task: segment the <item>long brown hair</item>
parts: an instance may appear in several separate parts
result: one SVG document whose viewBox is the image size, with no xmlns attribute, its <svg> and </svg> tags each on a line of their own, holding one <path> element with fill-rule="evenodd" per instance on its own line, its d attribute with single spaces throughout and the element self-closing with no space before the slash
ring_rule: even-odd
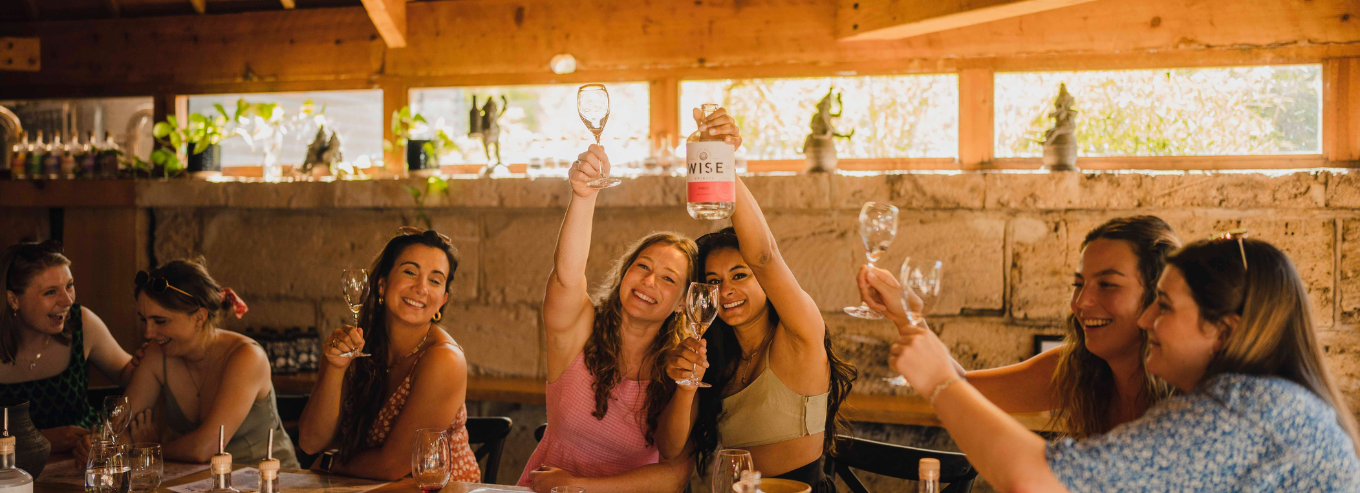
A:
<svg viewBox="0 0 1360 493">
<path fill-rule="evenodd" d="M 1050 422 L 1073 438 L 1085 438 L 1107 432 L 1115 426 L 1111 414 L 1117 391 L 1114 374 L 1107 362 L 1089 351 L 1085 344 L 1085 335 L 1074 313 L 1067 320 L 1064 343 L 1052 381 L 1054 406 Z M 1166 263 L 1166 257 L 1182 243 L 1163 219 L 1147 214 L 1109 220 L 1088 233 L 1080 246 L 1083 250 L 1096 239 L 1120 240 L 1128 244 L 1138 258 L 1138 271 L 1143 289 L 1140 308 L 1149 307 L 1156 297 L 1156 284 Z M 1171 394 L 1171 387 L 1142 368 L 1144 383 L 1137 397 L 1140 405 L 1140 415 L 1157 402 Z M 1147 353 L 1147 335 L 1141 331 L 1140 366 Z"/>
<path fill-rule="evenodd" d="M 1230 315 L 1241 316 L 1238 326 L 1230 331 L 1223 346 L 1210 361 L 1201 381 L 1226 373 L 1281 377 L 1306 388 L 1334 409 L 1338 424 L 1347 433 L 1355 450 L 1360 451 L 1360 439 L 1355 418 L 1325 364 L 1321 347 L 1317 340 L 1307 289 L 1290 259 L 1273 245 L 1257 239 L 1244 239 L 1240 242 L 1229 239 L 1197 241 L 1172 255 L 1167 261 L 1182 273 L 1198 307 L 1201 320 L 1217 324 Z"/>
<path fill-rule="evenodd" d="M 646 236 L 629 247 L 628 252 L 614 263 L 605 280 L 593 297 L 595 315 L 592 331 L 583 350 L 585 366 L 594 378 L 593 386 L 595 405 L 592 416 L 602 421 L 608 411 L 612 390 L 623 378 L 620 365 L 622 359 L 621 327 L 623 307 L 620 292 L 623 276 L 645 249 L 653 245 L 664 245 L 676 248 L 683 253 L 689 264 L 685 274 L 689 277 L 679 284 L 686 287 L 695 270 L 697 247 L 693 241 L 677 233 L 657 232 Z M 675 382 L 665 374 L 666 354 L 682 340 L 683 315 L 672 312 L 664 321 L 659 332 L 648 347 L 650 378 L 646 391 L 646 403 L 643 411 L 646 427 L 645 438 L 648 445 L 652 446 L 660 415 L 674 390 Z"/>
<path fill-rule="evenodd" d="M 387 397 L 387 384 L 389 372 L 388 357 L 390 338 L 386 324 L 386 310 L 379 285 L 394 267 L 399 256 L 412 245 L 423 245 L 441 250 L 449 261 L 449 271 L 444 286 L 446 293 L 450 290 L 458 264 L 455 248 L 432 229 L 418 234 L 400 234 L 389 241 L 374 259 L 369 270 L 367 295 L 359 312 L 359 327 L 363 328 L 364 349 L 371 357 L 358 358 L 350 365 L 345 378 L 346 400 L 342 405 L 338 427 L 341 460 L 346 460 L 368 447 L 364 442 Z"/>
<path fill-rule="evenodd" d="M 21 242 L 7 248 L 0 257 L 0 282 L 4 283 L 4 292 L 12 292 L 20 296 L 26 291 L 34 277 L 48 268 L 69 265 L 69 259 L 64 256 L 61 242 L 54 240 L 48 240 L 43 242 Z M 0 312 L 0 364 L 15 364 L 20 341 L 19 334 L 23 324 L 18 315 L 17 310 L 10 308 L 7 298 Z M 81 313 L 71 313 L 61 333 L 51 336 L 59 343 L 68 347 L 71 343 L 73 319 Z"/>
<path fill-rule="evenodd" d="M 691 433 L 696 446 L 693 452 L 698 461 L 699 472 L 705 473 L 710 459 L 721 439 L 718 426 L 724 412 L 722 393 L 734 377 L 742 358 L 742 349 L 734 328 L 717 317 L 704 335 L 711 368 L 702 379 L 713 386 L 699 389 L 700 401 L 698 415 Z M 829 384 L 823 450 L 824 455 L 834 453 L 835 436 L 849 431 L 849 425 L 839 411 L 858 376 L 857 369 L 837 355 L 829 331 L 824 334 L 824 346 L 829 366 Z M 740 250 L 735 228 L 729 227 L 700 237 L 697 242 L 700 248 L 699 265 L 695 272 L 701 273 L 707 257 L 717 250 L 725 248 Z M 770 315 L 771 330 L 778 326 L 780 318 L 772 303 L 766 300 L 766 309 Z"/>
<path fill-rule="evenodd" d="M 223 311 L 230 308 L 231 304 L 224 296 L 222 286 L 211 276 L 206 267 L 206 261 L 201 257 L 194 259 L 179 259 L 168 262 L 148 272 L 148 279 L 164 278 L 168 285 L 177 289 L 166 289 L 160 292 L 150 289 L 145 285 L 136 285 L 133 296 L 144 295 L 167 310 L 183 313 L 191 313 L 201 308 L 206 309 L 207 317 L 204 327 L 210 330 L 218 327 Z M 188 296 L 178 291 L 184 291 Z"/>
</svg>

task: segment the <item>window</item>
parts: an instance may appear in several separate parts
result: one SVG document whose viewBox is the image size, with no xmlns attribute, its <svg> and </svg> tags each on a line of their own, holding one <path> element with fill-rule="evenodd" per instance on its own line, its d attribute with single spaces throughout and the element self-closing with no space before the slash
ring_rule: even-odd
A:
<svg viewBox="0 0 1360 493">
<path fill-rule="evenodd" d="M 144 160 L 148 160 L 153 147 L 152 128 L 153 101 L 152 97 L 122 97 L 118 98 L 33 100 L 21 101 L 0 101 L 0 105 L 12 111 L 19 119 L 31 142 L 35 140 L 38 131 L 44 132 L 44 142 L 51 143 L 55 134 L 63 134 L 63 142 L 70 142 L 73 135 L 77 135 L 81 144 L 88 141 L 89 132 L 95 132 L 99 141 L 103 142 L 105 131 L 125 151 Z M 0 121 L 0 155 L 6 154 L 14 143 L 19 139 L 19 135 L 5 135 L 5 123 Z"/>
<path fill-rule="evenodd" d="M 998 73 L 995 80 L 995 153 L 998 158 L 1042 156 L 1042 135 L 1053 124 L 1048 114 L 1062 82 L 1075 99 L 1077 138 L 1082 156 L 1176 156 L 1286 154 L 1314 154 L 1320 152 L 1321 65 L 1313 65 L 1181 69 L 1109 71 Z"/>
<path fill-rule="evenodd" d="M 747 160 L 771 160 L 804 159 L 800 152 L 818 103 L 832 88 L 839 93 L 844 106 L 842 116 L 832 120 L 838 134 L 855 132 L 850 140 L 836 139 L 839 158 L 925 158 L 956 157 L 958 147 L 958 84 L 956 74 L 933 75 L 871 76 L 775 79 L 740 79 L 681 82 L 680 129 L 683 137 L 697 129 L 690 110 L 704 103 L 717 103 L 728 109 L 738 121 L 743 133 L 743 148 Z M 842 105 L 832 103 L 833 112 Z"/>
<path fill-rule="evenodd" d="M 243 99 L 250 103 L 275 103 L 281 105 L 290 120 L 300 114 L 301 107 L 308 100 L 312 101 L 316 112 L 321 112 L 328 127 L 339 135 L 344 160 L 352 163 L 379 162 L 382 157 L 382 116 L 383 111 L 382 90 L 369 90 L 323 91 L 309 92 L 234 94 L 189 96 L 189 113 L 217 115 L 214 104 L 221 104 L 229 113 L 233 113 L 238 100 Z M 317 129 L 315 121 L 298 122 L 284 135 L 278 158 L 279 164 L 292 165 L 301 164 L 305 159 L 307 147 L 315 136 Z M 264 163 L 264 146 L 258 142 L 254 147 L 238 136 L 222 141 L 222 163 L 223 167 L 238 166 L 258 166 Z"/>
<path fill-rule="evenodd" d="M 502 113 L 498 121 L 501 162 L 507 164 L 527 164 L 533 158 L 571 161 L 595 140 L 576 112 L 576 99 L 578 84 L 431 88 L 412 89 L 410 95 L 411 111 L 421 114 L 432 127 L 446 131 L 458 147 L 441 159 L 441 164 L 487 164 L 488 157 L 481 141 L 476 136 L 469 136 L 469 120 L 474 96 L 480 108 L 492 97 Z M 601 137 L 614 165 L 623 168 L 639 169 L 642 162 L 651 152 L 649 86 L 644 82 L 605 84 L 609 94 L 611 111 Z M 508 106 L 500 109 L 503 97 Z"/>
</svg>

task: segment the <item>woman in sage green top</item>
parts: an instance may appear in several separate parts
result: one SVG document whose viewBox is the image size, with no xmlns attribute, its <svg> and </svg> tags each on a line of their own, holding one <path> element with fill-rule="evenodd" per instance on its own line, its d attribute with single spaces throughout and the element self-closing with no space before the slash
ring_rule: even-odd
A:
<svg viewBox="0 0 1360 493">
<path fill-rule="evenodd" d="M 247 307 L 231 290 L 220 287 L 199 261 L 174 260 L 148 273 L 139 273 L 136 282 L 138 317 L 149 343 L 144 364 L 138 367 L 127 393 L 134 416 L 131 430 L 134 441 L 160 442 L 166 460 L 204 463 L 217 453 L 219 427 L 224 427 L 234 462 L 254 464 L 265 457 L 269 430 L 274 429 L 274 456 L 286 468 L 298 467 L 291 441 L 283 430 L 278 416 L 269 363 L 263 348 L 246 336 L 217 328 L 222 311 L 242 316 Z M 163 393 L 165 398 L 164 418 L 168 434 L 162 436 L 150 420 L 150 409 Z"/>
</svg>

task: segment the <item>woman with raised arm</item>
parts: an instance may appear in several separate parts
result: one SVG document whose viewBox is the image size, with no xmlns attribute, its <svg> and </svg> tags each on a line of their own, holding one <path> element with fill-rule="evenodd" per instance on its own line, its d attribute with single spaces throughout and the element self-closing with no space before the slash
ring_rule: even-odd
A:
<svg viewBox="0 0 1360 493">
<path fill-rule="evenodd" d="M 323 344 L 325 361 L 299 423 L 299 446 L 308 453 L 326 452 L 313 467 L 321 471 L 357 477 L 393 481 L 410 474 L 412 445 L 419 429 L 439 429 L 448 431 L 452 481 L 477 482 L 481 472 L 469 444 L 466 407 L 467 367 L 462 348 L 439 324 L 458 265 L 455 250 L 447 237 L 434 231 L 405 227 L 383 247 L 370 266 L 367 293 L 359 313 L 359 327 L 344 326 L 333 331 Z"/>
<path fill-rule="evenodd" d="M 1314 492 L 1360 492 L 1360 464 L 1356 420 L 1325 365 L 1316 335 L 1306 288 L 1290 260 L 1280 250 L 1265 242 L 1230 233 L 1223 238 L 1196 242 L 1171 255 L 1156 288 L 1156 302 L 1141 315 L 1138 325 L 1149 334 L 1148 370 L 1183 393 L 1156 404 L 1141 417 L 1086 440 L 1067 438 L 1049 444 L 1007 415 L 953 371 L 947 347 L 927 328 L 912 325 L 892 347 L 889 364 L 930 400 L 944 427 L 984 478 L 1000 491 L 1145 492 L 1160 491 L 1241 492 L 1309 491 Z"/>
<path fill-rule="evenodd" d="M 54 453 L 70 452 L 99 420 L 99 413 L 88 403 L 87 390 L 91 366 L 121 386 L 127 386 L 138 362 L 119 346 L 102 320 L 93 312 L 75 302 L 75 282 L 60 242 L 49 240 L 41 243 L 24 242 L 8 247 L 0 258 L 0 282 L 4 283 L 5 305 L 0 314 L 0 400 L 7 404 L 29 401 L 29 414 L 34 424 L 50 442 Z"/>
<path fill-rule="evenodd" d="M 297 467 L 294 449 L 278 415 L 269 361 L 261 345 L 244 335 L 219 328 L 223 311 L 240 317 L 246 312 L 246 305 L 229 289 L 221 287 L 211 276 L 200 261 L 176 260 L 137 275 L 135 289 L 138 318 L 149 343 L 144 364 L 138 367 L 126 392 L 133 417 L 130 434 L 134 442 L 161 442 L 165 460 L 205 463 L 218 451 L 219 427 L 225 427 L 226 449 L 236 462 L 253 464 L 266 457 L 269 430 L 274 430 L 273 456 L 285 467 Z M 150 409 L 162 397 L 165 405 L 160 416 L 169 434 L 162 436 L 160 427 L 152 421 Z"/>
<path fill-rule="evenodd" d="M 635 242 L 616 262 L 595 296 L 589 296 L 586 270 L 597 191 L 586 184 L 610 169 L 607 155 L 600 145 L 592 145 L 573 164 L 569 177 L 573 194 L 560 230 L 552 270 L 548 279 L 543 309 L 546 342 L 548 382 L 546 387 L 547 429 L 518 483 L 546 493 L 554 486 L 578 485 L 593 493 L 630 492 L 673 493 L 684 489 L 691 471 L 689 458 L 661 460 L 654 443 L 658 418 L 675 384 L 664 372 L 666 353 L 680 341 L 682 297 L 692 277 L 696 248 L 692 240 L 673 233 L 653 233 Z"/>
<path fill-rule="evenodd" d="M 751 451 L 755 469 L 766 476 L 800 480 L 820 491 L 829 490 L 831 479 L 824 473 L 822 457 L 833 448 L 839 407 L 848 394 L 857 371 L 835 354 L 818 306 L 799 284 L 783 258 L 758 204 L 739 178 L 732 227 L 702 236 L 698 241 L 702 280 L 718 287 L 719 315 L 701 341 L 691 338 L 673 352 L 668 371 L 672 378 L 702 378 L 711 388 L 679 385 L 664 414 L 658 440 L 664 457 L 682 456 L 687 441 L 694 440 L 693 454 L 703 472 L 718 445 Z M 722 109 L 699 123 L 700 131 L 711 129 L 736 135 L 735 122 Z M 740 138 L 728 140 L 739 146 Z"/>
<path fill-rule="evenodd" d="M 965 372 L 956 364 L 956 370 L 993 403 L 1008 413 L 1050 412 L 1058 430 L 1077 439 L 1101 434 L 1142 415 L 1146 410 L 1172 393 L 1169 386 L 1150 375 L 1143 364 L 1147 349 L 1147 334 L 1136 326 L 1139 315 L 1155 301 L 1155 285 L 1166 263 L 1166 257 L 1181 244 L 1170 226 L 1159 217 L 1143 215 L 1111 219 L 1090 231 L 1082 242 L 1080 261 L 1075 271 L 1064 345 L 1010 366 Z M 893 275 L 885 270 L 863 268 L 858 279 L 862 300 L 905 331 L 910 325 L 902 304 L 885 304 L 874 286 L 898 285 Z M 869 275 L 880 281 L 871 284 Z"/>
</svg>

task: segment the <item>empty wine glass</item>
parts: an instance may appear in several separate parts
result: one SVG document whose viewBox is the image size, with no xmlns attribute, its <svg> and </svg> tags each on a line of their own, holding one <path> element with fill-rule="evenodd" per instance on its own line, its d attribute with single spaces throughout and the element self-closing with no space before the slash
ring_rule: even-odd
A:
<svg viewBox="0 0 1360 493">
<path fill-rule="evenodd" d="M 155 491 L 163 480 L 164 472 L 164 463 L 160 444 L 152 443 L 138 443 L 133 445 L 130 456 L 130 468 L 131 478 L 130 491 L 141 493 Z"/>
<path fill-rule="evenodd" d="M 749 451 L 738 449 L 723 449 L 718 452 L 713 468 L 712 485 L 712 493 L 732 493 L 734 484 L 740 482 L 742 471 L 754 471 L 752 456 Z"/>
<path fill-rule="evenodd" d="M 354 316 L 354 325 L 358 326 L 358 316 L 368 293 L 368 272 L 364 269 L 344 269 L 342 273 L 341 283 L 343 292 L 346 302 Z M 349 351 L 339 355 L 343 357 L 367 357 L 371 355 L 357 351 Z"/>
<path fill-rule="evenodd" d="M 115 439 L 123 434 L 130 423 L 131 419 L 131 415 L 128 398 L 125 396 L 109 396 L 104 398 L 103 407 L 103 416 L 106 421 L 107 425 L 106 431 L 110 439 Z"/>
<path fill-rule="evenodd" d="M 581 119 L 594 136 L 596 144 L 600 144 L 600 136 L 603 131 L 610 113 L 610 98 L 605 86 L 601 84 L 588 84 L 580 87 L 577 95 L 578 113 Z M 600 189 L 612 187 L 618 185 L 622 180 L 609 175 L 603 170 L 598 178 L 586 184 L 591 187 Z"/>
<path fill-rule="evenodd" d="M 897 230 L 897 220 L 898 210 L 894 205 L 872 202 L 867 202 L 862 206 L 859 218 L 859 230 L 864 245 L 868 266 L 873 267 L 875 262 L 880 259 L 895 237 Z M 863 303 L 860 306 L 844 308 L 847 314 L 860 318 L 876 320 L 884 317 Z"/>
<path fill-rule="evenodd" d="M 127 445 L 108 440 L 99 439 L 92 442 L 87 464 L 85 480 L 85 492 L 90 493 L 128 493 L 130 484 L 130 469 L 127 458 L 128 450 Z"/>
<path fill-rule="evenodd" d="M 451 457 L 448 438 L 446 431 L 442 429 L 426 428 L 417 431 L 415 442 L 412 452 L 412 477 L 422 492 L 431 493 L 441 490 L 449 480 L 451 465 Z"/>
<path fill-rule="evenodd" d="M 941 277 L 943 262 L 939 260 L 914 257 L 909 257 L 904 261 L 899 274 L 899 281 L 901 288 L 903 305 L 909 322 L 915 325 L 924 324 L 924 316 L 938 299 L 941 289 Z M 908 386 L 907 381 L 903 376 L 899 375 L 894 377 L 884 379 L 891 385 L 900 386 Z"/>
<path fill-rule="evenodd" d="M 685 310 L 689 335 L 697 339 L 702 337 L 717 315 L 718 309 L 718 285 L 699 282 L 691 282 L 685 296 L 686 305 Z M 676 384 L 700 387 L 711 387 L 711 385 L 692 378 L 676 380 Z"/>
</svg>

